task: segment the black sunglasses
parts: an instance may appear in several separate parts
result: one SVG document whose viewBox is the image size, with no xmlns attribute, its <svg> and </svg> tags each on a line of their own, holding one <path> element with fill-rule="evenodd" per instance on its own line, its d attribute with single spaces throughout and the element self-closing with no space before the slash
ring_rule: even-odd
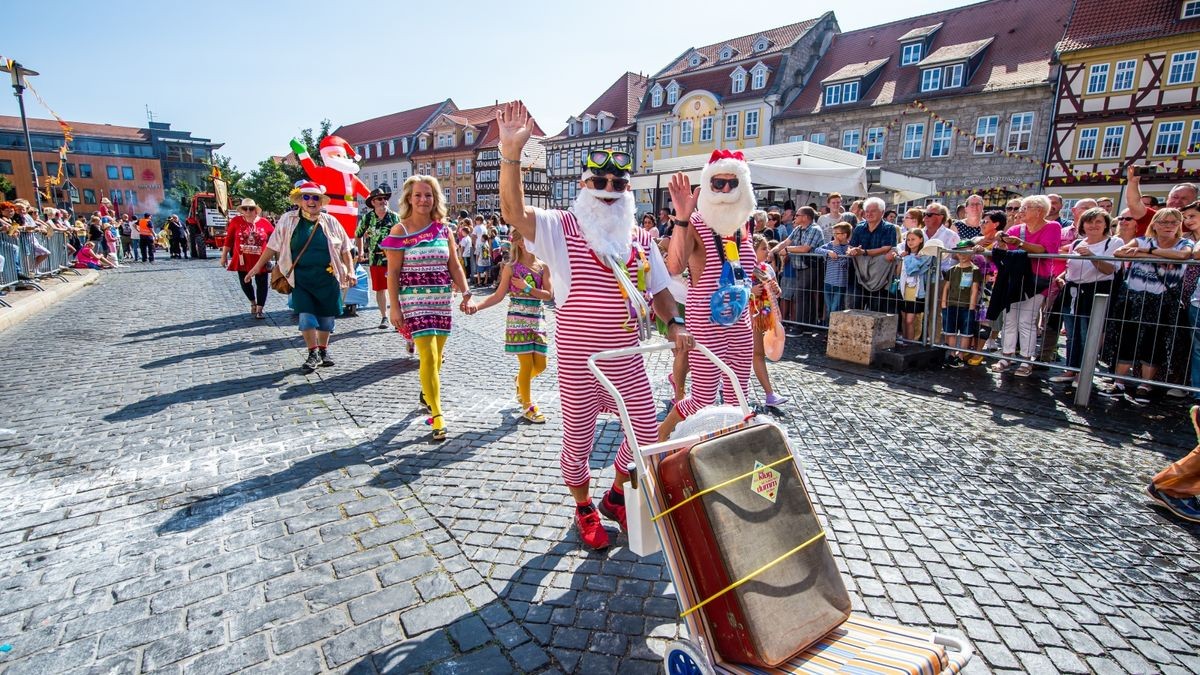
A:
<svg viewBox="0 0 1200 675">
<path fill-rule="evenodd" d="M 714 178 L 710 180 L 710 185 L 713 190 L 719 191 L 723 191 L 727 186 L 731 189 L 736 189 L 739 185 L 739 180 L 736 178 L 726 179 L 718 178 Z"/>
<path fill-rule="evenodd" d="M 318 201 L 322 200 L 320 195 L 305 194 L 301 194 L 301 199 L 305 201 Z"/>
<path fill-rule="evenodd" d="M 620 178 L 594 177 L 588 178 L 592 183 L 594 189 L 601 190 L 605 190 L 611 181 L 613 190 L 619 192 L 625 190 L 628 185 L 628 179 Z"/>
</svg>

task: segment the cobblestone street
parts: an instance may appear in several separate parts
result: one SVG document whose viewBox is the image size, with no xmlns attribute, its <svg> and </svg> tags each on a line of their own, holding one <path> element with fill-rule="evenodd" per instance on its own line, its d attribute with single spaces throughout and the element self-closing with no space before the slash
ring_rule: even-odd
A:
<svg viewBox="0 0 1200 675">
<path fill-rule="evenodd" d="M 338 365 L 303 376 L 301 342 L 280 295 L 271 294 L 267 321 L 252 321 L 234 278 L 211 259 L 128 266 L 3 333 L 4 388 L 0 392 L 0 645 L 0 671 L 7 673 L 353 673 L 656 672 L 666 643 L 678 635 L 677 608 L 660 556 L 641 560 L 625 549 L 623 536 L 604 554 L 579 550 L 558 468 L 559 409 L 553 365 L 533 386 L 548 425 L 521 422 L 511 390 L 517 362 L 503 352 L 504 304 L 468 318 L 456 312 L 442 379 L 450 441 L 434 445 L 417 407 L 417 363 L 394 332 L 379 330 L 376 309 L 339 322 L 330 350 Z M 1196 444 L 1182 404 L 1071 408 L 1038 383 L 949 370 L 893 375 L 826 361 L 821 341 L 797 337 L 771 376 L 791 403 L 779 417 L 805 459 L 805 470 L 857 610 L 872 617 L 967 637 L 978 653 L 966 672 L 1200 673 L 1200 526 L 1186 526 L 1149 506 L 1143 489 L 1153 474 Z M 606 487 L 621 428 L 613 417 L 603 424 L 593 464 Z M 667 358 L 651 360 L 660 400 L 666 395 Z"/>
</svg>

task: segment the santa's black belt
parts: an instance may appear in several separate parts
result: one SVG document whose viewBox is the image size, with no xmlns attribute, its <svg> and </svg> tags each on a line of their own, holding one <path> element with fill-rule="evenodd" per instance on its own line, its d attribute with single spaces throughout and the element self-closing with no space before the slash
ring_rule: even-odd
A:
<svg viewBox="0 0 1200 675">
<path fill-rule="evenodd" d="M 343 195 L 331 195 L 327 194 L 326 196 L 330 198 L 331 199 L 338 199 L 345 200 L 347 196 Z"/>
</svg>

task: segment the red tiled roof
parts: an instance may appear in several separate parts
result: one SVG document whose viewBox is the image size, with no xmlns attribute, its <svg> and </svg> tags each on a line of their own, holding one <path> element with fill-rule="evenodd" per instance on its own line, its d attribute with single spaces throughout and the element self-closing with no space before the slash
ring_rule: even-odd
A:
<svg viewBox="0 0 1200 675">
<path fill-rule="evenodd" d="M 338 127 L 332 134 L 341 137 L 352 145 L 397 138 L 415 133 L 429 118 L 437 110 L 448 103 L 453 107 L 453 103 L 448 100 L 432 104 Z"/>
<path fill-rule="evenodd" d="M 75 136 L 83 136 L 112 139 L 148 142 L 148 138 L 145 134 L 145 129 L 122 126 L 76 122 L 67 120 Z M 30 133 L 48 133 L 58 135 L 62 135 L 62 128 L 56 120 L 51 120 L 35 118 L 27 118 Z M 22 130 L 21 118 L 14 116 L 0 115 L 0 129 L 7 130 Z"/>
<path fill-rule="evenodd" d="M 980 3 L 873 27 L 837 34 L 803 91 L 788 107 L 780 117 L 793 117 L 823 112 L 823 87 L 816 85 L 847 65 L 888 58 L 871 88 L 861 92 L 858 103 L 832 106 L 830 111 L 902 103 L 945 95 L 954 95 L 1008 89 L 1047 83 L 1052 75 L 1051 48 L 1061 38 L 1071 12 L 1072 0 L 989 0 Z M 940 92 L 920 93 L 920 68 L 915 64 L 901 67 L 899 38 L 914 29 L 929 26 L 941 22 L 928 47 L 927 54 L 944 47 L 992 38 L 973 76 L 961 87 Z"/>
<path fill-rule="evenodd" d="M 1180 19 L 1182 3 L 1178 0 L 1077 0 L 1065 35 L 1057 46 L 1057 52 L 1062 53 L 1090 48 L 1125 44 L 1150 39 L 1200 31 L 1200 18 Z"/>
<path fill-rule="evenodd" d="M 705 90 L 717 96 L 719 101 L 726 102 L 765 96 L 772 88 L 775 83 L 784 54 L 776 53 L 765 58 L 751 60 L 730 64 L 721 68 L 711 68 L 664 79 L 658 79 L 657 83 L 665 89 L 674 80 L 680 87 L 680 101 L 690 92 Z M 764 88 L 751 89 L 752 76 L 748 72 L 761 61 L 769 70 Z M 661 113 L 671 110 L 675 104 L 669 104 L 664 92 L 662 105 L 655 107 L 651 96 L 643 96 L 644 105 L 642 111 L 648 114 Z M 746 86 L 742 92 L 732 93 L 732 74 L 739 66 L 747 71 Z"/>
<path fill-rule="evenodd" d="M 718 65 L 724 66 L 749 59 L 758 59 L 783 52 L 822 18 L 821 17 L 742 36 L 697 48 L 690 48 L 669 65 L 653 77 L 665 85 L 671 77 L 689 70 L 700 70 Z M 728 44 L 736 52 L 729 61 L 718 63 L 718 56 L 720 49 Z M 757 53 L 753 53 L 753 43 L 761 36 L 765 36 L 771 43 L 765 50 Z M 706 59 L 698 66 L 693 68 L 688 65 L 688 60 L 694 52 L 698 52 Z"/>
<path fill-rule="evenodd" d="M 611 113 L 615 118 L 610 128 L 602 133 L 610 133 L 624 130 L 635 124 L 635 117 L 650 80 L 645 76 L 627 71 L 583 111 L 580 115 L 597 115 L 602 112 Z M 561 132 L 549 140 L 556 140 L 567 137 L 569 127 L 564 127 Z"/>
<path fill-rule="evenodd" d="M 462 125 L 468 125 L 484 130 L 476 136 L 476 142 L 470 146 L 462 145 L 451 148 L 439 148 L 431 147 L 426 150 L 413 152 L 413 156 L 436 154 L 446 152 L 459 152 L 497 145 L 498 137 L 498 128 L 495 118 L 497 110 L 509 102 L 499 102 L 491 105 L 468 109 L 458 110 L 446 116 L 457 124 Z M 533 136 L 545 136 L 544 132 L 537 123 L 533 120 Z"/>
</svg>

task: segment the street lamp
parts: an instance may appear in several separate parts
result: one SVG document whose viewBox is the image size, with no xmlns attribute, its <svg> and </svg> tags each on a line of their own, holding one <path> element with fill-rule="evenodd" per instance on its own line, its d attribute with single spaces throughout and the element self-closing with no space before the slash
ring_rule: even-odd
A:
<svg viewBox="0 0 1200 675">
<path fill-rule="evenodd" d="M 10 60 L 0 64 L 0 71 L 9 72 L 11 76 L 14 95 L 18 100 L 20 113 L 27 149 L 35 197 L 35 206 L 40 203 L 40 185 L 33 154 L 31 142 L 23 99 L 23 92 L 26 86 L 24 78 L 31 75 L 35 76 L 40 73 L 24 67 L 15 61 Z"/>
</svg>

